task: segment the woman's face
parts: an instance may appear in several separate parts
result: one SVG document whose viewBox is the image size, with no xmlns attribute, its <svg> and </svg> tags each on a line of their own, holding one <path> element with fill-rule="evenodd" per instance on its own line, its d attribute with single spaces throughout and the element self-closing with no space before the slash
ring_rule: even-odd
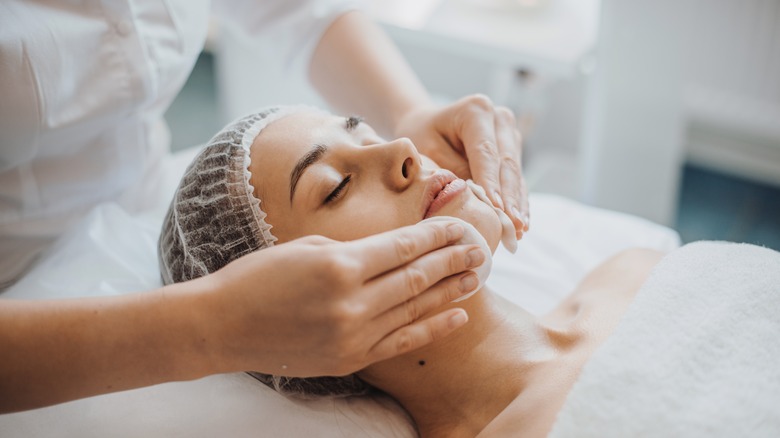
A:
<svg viewBox="0 0 780 438">
<path fill-rule="evenodd" d="M 250 153 L 252 160 L 250 167 L 255 194 L 262 202 L 261 207 L 267 214 L 266 221 L 273 226 L 272 232 L 281 243 L 303 236 L 317 234 L 341 241 L 353 240 L 415 223 L 432 216 L 454 216 L 471 223 L 486 239 L 491 249 L 495 250 L 501 235 L 501 225 L 492 207 L 482 202 L 450 172 L 439 168 L 429 159 L 418 154 L 410 139 L 399 139 L 388 142 L 379 137 L 370 126 L 357 120 L 313 111 L 300 111 L 273 122 L 263 129 L 252 145 Z"/>
</svg>

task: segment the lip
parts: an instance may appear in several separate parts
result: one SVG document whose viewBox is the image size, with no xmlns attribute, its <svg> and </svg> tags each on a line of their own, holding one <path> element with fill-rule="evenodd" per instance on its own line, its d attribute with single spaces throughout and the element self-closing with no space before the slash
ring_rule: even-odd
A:
<svg viewBox="0 0 780 438">
<path fill-rule="evenodd" d="M 439 169 L 429 177 L 426 182 L 423 196 L 422 209 L 423 220 L 433 215 L 445 205 L 454 199 L 467 188 L 465 181 L 460 179 L 451 172 L 444 169 Z"/>
</svg>

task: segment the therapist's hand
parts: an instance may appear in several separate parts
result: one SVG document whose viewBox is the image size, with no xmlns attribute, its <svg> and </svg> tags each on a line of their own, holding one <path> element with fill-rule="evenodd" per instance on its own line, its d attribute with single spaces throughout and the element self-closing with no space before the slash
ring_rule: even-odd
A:
<svg viewBox="0 0 780 438">
<path fill-rule="evenodd" d="M 206 278 L 213 283 L 213 295 L 207 306 L 209 314 L 217 317 L 203 335 L 214 348 L 212 358 L 220 371 L 253 371 L 290 376 L 346 375 L 373 363 L 408 352 L 449 334 L 468 321 L 464 309 L 451 308 L 431 316 L 425 315 L 475 288 L 478 281 L 474 273 L 466 270 L 482 264 L 485 254 L 475 245 L 450 245 L 462 237 L 464 230 L 460 224 L 443 222 L 416 225 L 350 242 L 338 242 L 319 236 L 306 237 L 245 256 Z"/>
<path fill-rule="evenodd" d="M 344 114 L 363 115 L 382 136 L 409 137 L 420 151 L 462 178 L 472 178 L 475 182 L 483 186 L 496 207 L 501 207 L 514 222 L 518 239 L 528 229 L 529 219 L 527 192 L 521 170 L 521 139 L 513 113 L 506 108 L 496 106 L 484 95 L 468 96 L 453 104 L 442 108 L 433 105 L 428 93 L 400 52 L 383 30 L 360 12 L 353 11 L 345 14 L 334 21 L 322 37 L 315 50 L 309 68 L 311 82 L 331 105 Z"/>
<path fill-rule="evenodd" d="M 446 107 L 424 106 L 408 111 L 396 124 L 395 137 L 409 137 L 421 152 L 462 178 L 471 178 L 484 188 L 495 206 L 503 209 L 513 221 L 516 229 L 516 235 L 519 239 L 529 226 L 529 210 L 526 185 L 521 170 L 522 136 L 517 128 L 514 114 L 506 107 L 495 106 L 485 95 L 470 95 Z"/>
<path fill-rule="evenodd" d="M 449 306 L 436 314 L 436 309 L 476 287 L 476 276 L 467 267 L 481 264 L 485 256 L 477 245 L 450 245 L 465 233 L 460 224 L 437 222 L 412 226 L 344 244 L 320 237 L 308 237 L 249 254 L 213 274 L 141 293 L 62 300 L 0 300 L 0 351 L 6 354 L 0 364 L 0 413 L 40 407 L 85 397 L 173 381 L 190 380 L 221 372 L 254 371 L 300 377 L 349 374 L 373 362 L 404 353 L 447 335 L 467 322 L 465 310 Z M 467 278 L 474 283 L 461 287 Z"/>
</svg>

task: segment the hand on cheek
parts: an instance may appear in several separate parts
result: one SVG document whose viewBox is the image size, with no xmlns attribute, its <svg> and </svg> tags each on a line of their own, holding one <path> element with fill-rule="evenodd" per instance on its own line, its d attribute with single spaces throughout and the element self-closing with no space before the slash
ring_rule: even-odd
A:
<svg viewBox="0 0 780 438">
<path fill-rule="evenodd" d="M 508 215 L 515 227 L 517 240 L 529 229 L 530 220 L 526 186 L 521 167 L 522 137 L 517 127 L 514 114 L 508 108 L 495 106 L 487 97 L 480 95 L 471 95 L 443 108 L 430 107 L 418 108 L 407 113 L 398 123 L 395 135 L 410 137 L 422 154 L 430 157 L 442 167 L 450 170 L 463 179 L 472 179 L 484 188 L 493 205 L 501 209 Z"/>
<path fill-rule="evenodd" d="M 203 328 L 203 343 L 216 350 L 209 354 L 218 364 L 214 371 L 223 372 L 252 370 L 264 373 L 300 377 L 349 374 L 376 362 L 409 352 L 449 334 L 467 322 L 468 317 L 462 308 L 436 309 L 474 290 L 478 280 L 471 270 L 483 264 L 487 256 L 478 245 L 458 245 L 466 230 L 456 221 L 446 221 L 409 226 L 349 242 L 339 242 L 319 236 L 309 236 L 246 255 L 213 274 L 195 281 L 212 285 L 198 313 L 206 316 Z"/>
</svg>

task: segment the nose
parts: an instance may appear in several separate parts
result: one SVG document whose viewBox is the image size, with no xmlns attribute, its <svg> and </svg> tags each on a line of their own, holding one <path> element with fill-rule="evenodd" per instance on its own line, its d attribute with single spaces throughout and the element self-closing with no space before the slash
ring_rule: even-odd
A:
<svg viewBox="0 0 780 438">
<path fill-rule="evenodd" d="M 421 159 L 414 145 L 410 139 L 406 138 L 400 138 L 392 141 L 371 146 L 367 148 L 380 157 L 374 161 L 380 167 L 376 169 L 379 175 L 382 175 L 382 179 L 385 185 L 395 191 L 403 191 L 411 185 L 417 176 L 421 168 Z"/>
</svg>

